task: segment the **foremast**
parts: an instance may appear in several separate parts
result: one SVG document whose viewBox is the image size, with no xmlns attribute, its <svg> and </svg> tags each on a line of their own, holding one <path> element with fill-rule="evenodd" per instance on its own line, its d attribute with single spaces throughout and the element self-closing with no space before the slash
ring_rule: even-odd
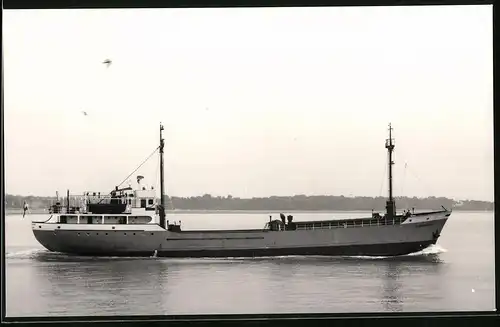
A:
<svg viewBox="0 0 500 327">
<path fill-rule="evenodd" d="M 385 147 L 388 151 L 388 175 L 389 195 L 388 199 L 386 203 L 386 216 L 390 219 L 396 216 L 396 212 L 395 203 L 393 197 L 393 189 L 392 170 L 392 166 L 395 164 L 392 158 L 392 154 L 395 146 L 394 141 L 392 137 L 392 132 L 393 128 L 389 122 L 389 137 L 386 141 Z"/>
<path fill-rule="evenodd" d="M 160 194 L 159 217 L 160 219 L 159 224 L 160 226 L 165 229 L 166 227 L 166 223 L 165 216 L 166 218 L 165 208 L 164 181 L 164 140 L 162 134 L 162 132 L 164 129 L 163 125 L 160 122 L 160 145 L 159 149 L 160 157 Z"/>
</svg>

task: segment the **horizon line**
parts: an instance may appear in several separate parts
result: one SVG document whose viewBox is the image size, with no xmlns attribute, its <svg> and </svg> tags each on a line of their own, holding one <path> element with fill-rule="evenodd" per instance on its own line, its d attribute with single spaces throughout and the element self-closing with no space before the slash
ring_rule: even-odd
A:
<svg viewBox="0 0 500 327">
<path fill-rule="evenodd" d="M 311 195 L 304 194 L 284 195 L 256 196 L 246 197 L 235 196 L 230 194 L 222 195 L 216 195 L 208 193 L 199 195 L 181 196 L 164 194 L 170 198 L 183 198 L 202 197 L 205 195 L 209 195 L 213 198 L 221 197 L 227 199 L 228 196 L 230 196 L 234 199 L 261 199 L 277 197 L 288 198 L 300 196 L 311 197 L 333 197 L 356 198 L 374 198 L 372 199 L 381 198 L 388 198 L 387 196 L 383 196 L 379 195 L 378 196 L 360 195 L 337 195 L 327 194 L 317 195 L 319 194 Z M 496 202 L 493 200 L 484 200 L 461 198 L 456 198 L 444 196 L 434 196 L 436 195 L 420 196 L 400 195 L 398 196 L 393 196 L 394 199 L 401 198 L 415 198 L 420 199 L 433 198 L 443 198 L 457 202 L 466 201 L 472 201 L 494 203 Z M 27 195 L 13 194 L 5 193 L 5 196 L 36 197 L 55 198 L 55 195 Z M 64 198 L 66 193 L 59 196 Z M 107 195 L 110 193 L 103 193 L 103 195 Z M 75 194 L 71 195 L 69 196 L 75 196 Z"/>
</svg>

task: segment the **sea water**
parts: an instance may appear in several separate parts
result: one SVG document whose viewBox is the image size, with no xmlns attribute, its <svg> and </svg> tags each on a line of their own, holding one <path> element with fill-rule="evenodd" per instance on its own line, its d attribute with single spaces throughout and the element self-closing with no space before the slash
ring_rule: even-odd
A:
<svg viewBox="0 0 500 327">
<path fill-rule="evenodd" d="M 372 312 L 461 311 L 493 310 L 495 305 L 494 250 L 493 212 L 466 212 L 454 211 L 441 234 L 438 244 L 415 254 L 393 258 L 356 256 L 352 257 L 292 256 L 254 258 L 194 259 L 86 257 L 71 256 L 48 252 L 38 244 L 31 231 L 31 219 L 36 220 L 44 217 L 13 215 L 6 216 L 6 298 L 7 316 L 159 315 L 168 314 L 222 314 L 227 313 Z M 268 214 L 259 212 L 234 212 L 230 213 L 169 213 L 168 220 L 181 221 L 183 229 L 207 229 L 260 228 L 269 220 Z M 371 213 L 341 212 L 318 213 L 302 212 L 294 214 L 295 220 L 363 217 Z"/>
</svg>

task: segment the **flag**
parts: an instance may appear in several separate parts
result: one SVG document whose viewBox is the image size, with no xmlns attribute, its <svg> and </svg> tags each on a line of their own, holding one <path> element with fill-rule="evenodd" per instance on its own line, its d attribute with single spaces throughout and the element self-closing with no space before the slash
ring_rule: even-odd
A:
<svg viewBox="0 0 500 327">
<path fill-rule="evenodd" d="M 26 201 L 24 202 L 23 211 L 23 218 L 24 218 L 26 213 L 28 209 L 28 205 Z"/>
</svg>

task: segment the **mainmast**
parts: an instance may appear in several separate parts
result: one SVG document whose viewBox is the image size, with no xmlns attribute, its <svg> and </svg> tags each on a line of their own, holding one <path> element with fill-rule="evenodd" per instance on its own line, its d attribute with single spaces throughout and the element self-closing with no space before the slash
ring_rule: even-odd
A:
<svg viewBox="0 0 500 327">
<path fill-rule="evenodd" d="M 164 158 L 163 159 L 164 153 L 164 140 L 162 136 L 162 132 L 164 129 L 162 124 L 160 122 L 160 146 L 159 150 L 160 154 L 160 185 L 161 203 L 159 207 L 160 226 L 163 228 L 167 227 L 166 226 L 165 221 L 165 205 L 164 184 L 164 166 L 163 162 Z"/>
<path fill-rule="evenodd" d="M 392 218 L 396 215 L 395 208 L 395 204 L 393 198 L 392 172 L 392 165 L 394 165 L 394 161 L 392 159 L 392 153 L 395 147 L 394 142 L 392 138 L 392 132 L 393 128 L 389 122 L 389 137 L 386 141 L 386 147 L 388 151 L 388 168 L 389 175 L 388 173 L 389 183 L 389 197 L 386 203 L 386 214 L 388 218 Z"/>
</svg>

